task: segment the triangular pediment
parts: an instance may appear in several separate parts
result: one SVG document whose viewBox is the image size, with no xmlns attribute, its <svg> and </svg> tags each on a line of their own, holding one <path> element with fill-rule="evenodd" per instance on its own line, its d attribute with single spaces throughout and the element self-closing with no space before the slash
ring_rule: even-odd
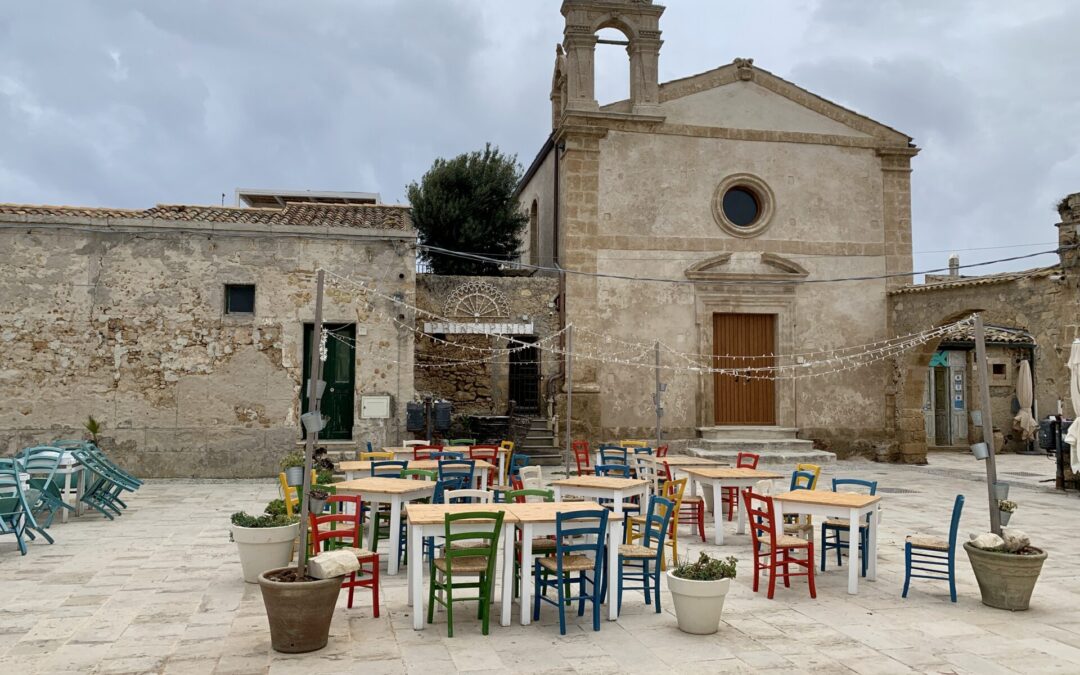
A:
<svg viewBox="0 0 1080 675">
<path fill-rule="evenodd" d="M 698 281 L 760 280 L 765 281 L 794 281 L 808 277 L 808 271 L 797 263 L 772 253 L 746 252 L 727 252 L 694 264 L 685 271 L 685 275 L 688 279 Z"/>
<path fill-rule="evenodd" d="M 817 95 L 752 64 L 752 59 L 737 59 L 732 63 L 697 75 L 661 84 L 660 99 L 667 123 L 755 130 L 875 138 L 891 144 L 907 146 L 912 138 L 896 130 Z"/>
</svg>

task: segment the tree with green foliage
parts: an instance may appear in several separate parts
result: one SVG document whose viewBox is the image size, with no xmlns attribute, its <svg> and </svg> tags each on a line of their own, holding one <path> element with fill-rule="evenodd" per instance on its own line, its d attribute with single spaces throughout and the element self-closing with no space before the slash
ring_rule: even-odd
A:
<svg viewBox="0 0 1080 675">
<path fill-rule="evenodd" d="M 523 174 L 515 156 L 504 155 L 489 143 L 483 150 L 463 154 L 451 159 L 438 158 L 418 183 L 414 181 L 407 188 L 407 195 L 412 208 L 412 217 L 421 245 L 480 255 L 501 260 L 512 260 L 519 254 L 521 234 L 527 223 L 527 215 L 520 210 L 514 198 L 514 191 Z M 430 263 L 433 271 L 437 274 L 481 275 L 495 273 L 497 264 L 421 250 L 420 257 Z"/>
</svg>

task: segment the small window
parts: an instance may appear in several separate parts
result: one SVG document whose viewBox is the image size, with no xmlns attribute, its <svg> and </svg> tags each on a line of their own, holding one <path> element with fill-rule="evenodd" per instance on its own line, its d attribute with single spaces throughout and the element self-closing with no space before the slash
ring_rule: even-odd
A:
<svg viewBox="0 0 1080 675">
<path fill-rule="evenodd" d="M 225 310 L 226 314 L 253 314 L 255 306 L 255 285 L 239 284 L 227 284 L 225 287 Z"/>
<path fill-rule="evenodd" d="M 1005 377 L 1007 373 L 1006 365 L 1002 363 L 992 363 L 993 375 L 996 377 Z"/>
<path fill-rule="evenodd" d="M 749 188 L 737 186 L 728 190 L 723 196 L 722 207 L 725 215 L 731 223 L 738 227 L 750 227 L 758 219 L 760 208 L 757 197 Z"/>
</svg>

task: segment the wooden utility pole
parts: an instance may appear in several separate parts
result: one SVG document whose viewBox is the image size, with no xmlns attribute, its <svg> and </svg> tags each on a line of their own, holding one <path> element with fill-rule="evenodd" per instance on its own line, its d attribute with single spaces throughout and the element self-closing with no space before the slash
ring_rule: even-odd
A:
<svg viewBox="0 0 1080 675">
<path fill-rule="evenodd" d="M 322 374 L 321 342 L 322 336 L 322 318 L 324 287 L 324 272 L 321 268 L 317 273 L 317 285 L 315 315 L 311 342 L 310 377 L 306 384 L 309 388 L 308 395 L 308 412 L 314 414 L 310 417 L 315 420 L 320 420 L 321 402 L 318 387 Z M 311 487 L 311 477 L 314 449 L 317 441 L 319 422 L 313 422 L 310 428 L 306 428 L 306 439 L 303 487 L 300 497 L 300 536 L 297 571 L 299 580 L 303 580 L 306 576 L 308 525 L 309 516 L 308 497 Z"/>
<path fill-rule="evenodd" d="M 570 477 L 570 459 L 572 452 L 572 436 L 571 431 L 572 409 L 573 369 L 573 323 L 567 326 L 566 339 L 566 396 L 565 435 L 566 443 L 564 461 L 564 469 L 566 477 Z"/>
<path fill-rule="evenodd" d="M 990 514 L 990 520 L 991 530 L 994 534 L 1001 535 L 1000 511 L 998 507 L 995 485 L 997 481 L 989 383 L 989 370 L 986 356 L 985 335 L 983 322 L 981 314 L 976 314 L 975 319 L 976 367 L 979 375 L 980 385 L 983 440 L 987 447 L 988 451 L 986 462 L 987 485 Z"/>
<path fill-rule="evenodd" d="M 663 415 L 661 396 L 664 387 L 661 383 L 660 378 L 660 341 L 655 342 L 655 384 L 654 403 L 656 415 L 656 447 L 658 448 L 662 442 L 662 424 L 661 419 Z"/>
</svg>

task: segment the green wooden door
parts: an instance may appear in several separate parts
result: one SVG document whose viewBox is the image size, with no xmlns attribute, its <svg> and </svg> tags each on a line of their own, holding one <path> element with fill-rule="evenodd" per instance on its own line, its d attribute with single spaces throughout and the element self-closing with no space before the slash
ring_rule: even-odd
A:
<svg viewBox="0 0 1080 675">
<path fill-rule="evenodd" d="M 320 438 L 328 440 L 351 440 L 354 415 L 355 368 L 355 328 L 353 324 L 327 324 L 326 329 L 343 339 L 327 338 L 327 359 L 323 365 L 323 379 L 326 383 L 321 406 L 322 415 L 328 418 L 327 426 L 319 433 Z M 310 370 L 313 324 L 304 324 L 304 337 L 303 382 L 307 382 L 310 377 Z M 302 413 L 308 410 L 307 386 L 302 386 Z"/>
</svg>

